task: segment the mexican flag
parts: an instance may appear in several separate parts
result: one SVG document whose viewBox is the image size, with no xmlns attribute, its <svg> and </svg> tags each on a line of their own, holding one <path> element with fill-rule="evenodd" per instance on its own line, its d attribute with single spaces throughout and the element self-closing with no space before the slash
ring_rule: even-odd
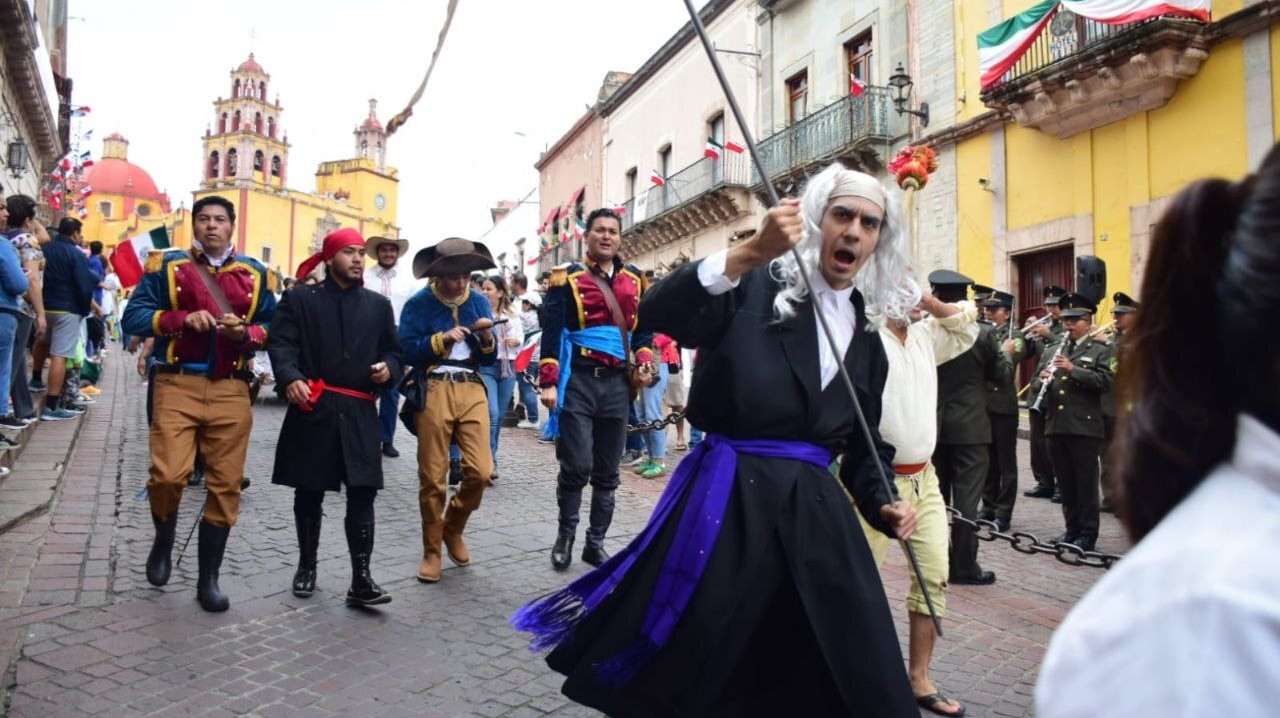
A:
<svg viewBox="0 0 1280 718">
<path fill-rule="evenodd" d="M 864 93 L 866 86 L 855 74 L 851 73 L 850 78 L 849 94 L 854 98 L 858 98 Z"/>
<path fill-rule="evenodd" d="M 665 186 L 665 180 L 657 170 L 651 170 L 651 174 L 650 179 L 651 183 L 658 186 Z"/>
<path fill-rule="evenodd" d="M 704 150 L 704 157 L 712 159 L 720 159 L 722 149 L 723 151 L 723 146 L 714 139 L 709 137 L 706 142 Z"/>
<path fill-rule="evenodd" d="M 1210 22 L 1211 0 L 1062 0 L 1061 4 L 1066 9 L 1082 17 L 1108 24 L 1122 24 L 1135 22 L 1159 16 L 1189 17 L 1205 22 Z"/>
<path fill-rule="evenodd" d="M 989 29 L 978 35 L 980 82 L 983 89 L 998 81 L 1024 54 L 1055 14 L 1060 4 L 1059 0 L 1044 0 L 1031 8 Z"/>
<path fill-rule="evenodd" d="M 745 152 L 745 148 L 744 147 L 733 142 L 730 141 L 725 143 L 724 147 L 729 151 L 734 153 L 741 154 Z"/>
<path fill-rule="evenodd" d="M 169 237 L 166 228 L 162 226 L 143 234 L 137 235 L 119 244 L 112 255 L 110 261 L 123 287 L 134 287 L 142 277 L 147 255 L 151 250 L 162 250 L 170 247 Z"/>
</svg>

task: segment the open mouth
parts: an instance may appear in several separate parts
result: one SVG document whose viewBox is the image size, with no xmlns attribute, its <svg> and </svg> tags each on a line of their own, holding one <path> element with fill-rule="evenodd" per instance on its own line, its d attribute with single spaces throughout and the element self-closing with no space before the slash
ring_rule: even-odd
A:
<svg viewBox="0 0 1280 718">
<path fill-rule="evenodd" d="M 857 255 L 851 250 L 842 248 L 834 251 L 832 257 L 837 270 L 846 270 L 851 269 L 857 260 Z"/>
</svg>

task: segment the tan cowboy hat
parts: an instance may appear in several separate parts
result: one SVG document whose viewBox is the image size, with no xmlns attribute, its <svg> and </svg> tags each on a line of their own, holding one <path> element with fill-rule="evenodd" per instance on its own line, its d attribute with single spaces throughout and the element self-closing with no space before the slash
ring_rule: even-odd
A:
<svg viewBox="0 0 1280 718">
<path fill-rule="evenodd" d="M 496 268 L 491 252 L 484 244 L 454 237 L 445 239 L 432 246 L 419 251 L 415 256 L 413 262 L 413 271 L 415 278 L 432 277 L 447 275 L 467 275 L 476 271 Z"/>
<path fill-rule="evenodd" d="M 367 239 L 366 246 L 366 255 L 370 258 L 377 260 L 377 250 L 379 246 L 386 244 L 394 244 L 398 249 L 399 256 L 403 257 L 408 252 L 409 244 L 406 239 L 400 239 L 378 236 Z"/>
</svg>

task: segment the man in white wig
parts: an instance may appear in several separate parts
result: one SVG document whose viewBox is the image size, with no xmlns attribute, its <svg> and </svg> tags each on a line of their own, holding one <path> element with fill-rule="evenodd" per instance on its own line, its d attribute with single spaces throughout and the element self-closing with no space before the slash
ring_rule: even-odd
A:
<svg viewBox="0 0 1280 718">
<path fill-rule="evenodd" d="M 880 481 L 879 472 L 892 472 L 893 448 L 877 434 L 888 364 L 882 342 L 867 322 L 864 296 L 853 283 L 864 272 L 877 279 L 870 303 L 904 312 L 920 302 L 897 278 L 909 266 L 896 203 L 875 178 L 834 165 L 811 179 L 801 201 L 787 200 L 768 212 L 755 236 L 725 251 L 677 269 L 647 293 L 640 306 L 641 327 L 662 332 L 699 352 L 687 411 L 692 423 L 706 430 L 706 439 L 679 465 L 645 529 L 614 559 L 560 591 L 532 602 L 513 617 L 514 626 L 535 633 L 534 646 L 552 648 L 547 664 L 567 677 L 563 690 L 571 699 L 617 716 L 680 715 L 918 715 L 878 572 L 843 485 L 871 527 L 890 536 L 909 537 L 916 526 L 916 510 Z M 841 363 L 850 374 L 873 437 L 872 446 L 864 440 L 849 393 L 837 374 Z M 836 345 L 834 352 L 817 325 L 819 311 L 829 321 Z M 810 297 L 799 272 L 809 271 L 817 297 Z M 838 479 L 827 470 L 835 456 L 843 456 Z M 806 258 L 802 268 L 788 252 L 795 245 Z"/>
</svg>

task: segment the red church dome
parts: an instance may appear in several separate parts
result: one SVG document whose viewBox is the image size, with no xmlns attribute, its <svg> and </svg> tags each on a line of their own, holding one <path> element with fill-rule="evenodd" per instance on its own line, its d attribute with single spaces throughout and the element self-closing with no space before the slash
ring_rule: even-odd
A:
<svg viewBox="0 0 1280 718">
<path fill-rule="evenodd" d="M 134 197 L 140 200 L 156 201 L 164 212 L 169 210 L 169 198 L 159 191 L 152 177 L 142 168 L 124 159 L 114 158 L 103 158 L 90 167 L 85 174 L 84 180 L 92 189 L 94 195 L 111 194 Z"/>
<path fill-rule="evenodd" d="M 254 54 L 251 51 L 249 58 L 237 68 L 237 72 L 252 72 L 265 74 L 265 72 L 260 64 L 255 61 Z"/>
</svg>

